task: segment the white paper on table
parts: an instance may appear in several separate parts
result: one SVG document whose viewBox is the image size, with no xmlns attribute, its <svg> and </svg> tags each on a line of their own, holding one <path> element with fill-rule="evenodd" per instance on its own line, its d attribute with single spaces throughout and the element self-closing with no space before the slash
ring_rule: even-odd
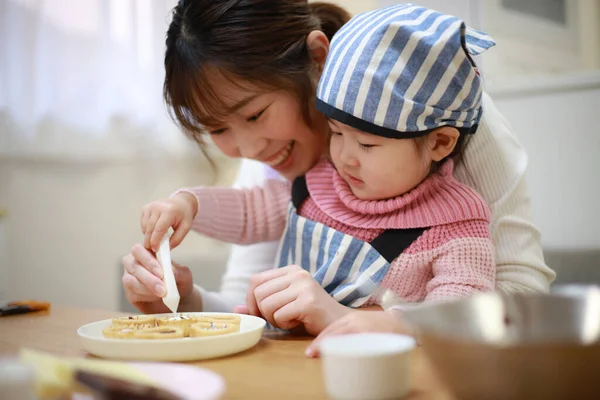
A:
<svg viewBox="0 0 600 400">
<path fill-rule="evenodd" d="M 157 254 L 157 258 L 163 270 L 163 281 L 166 287 L 166 293 L 163 299 L 164 304 L 175 314 L 177 311 L 180 300 L 180 295 L 176 283 L 173 271 L 170 252 L 170 240 L 171 234 L 169 230 L 163 238 L 160 244 Z"/>
</svg>

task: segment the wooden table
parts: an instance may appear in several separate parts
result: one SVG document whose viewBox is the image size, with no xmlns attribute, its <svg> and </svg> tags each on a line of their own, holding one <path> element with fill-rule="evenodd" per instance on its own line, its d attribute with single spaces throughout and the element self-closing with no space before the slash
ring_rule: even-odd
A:
<svg viewBox="0 0 600 400">
<path fill-rule="evenodd" d="M 226 399 L 321 399 L 326 398 L 319 359 L 309 359 L 304 356 L 304 351 L 311 338 L 269 333 L 265 333 L 262 340 L 254 348 L 239 354 L 218 359 L 197 362 L 193 364 L 216 371 L 226 379 Z M 92 357 L 83 350 L 76 333 L 77 328 L 84 324 L 125 314 L 106 311 L 64 307 L 54 307 L 48 312 L 0 317 L 0 356 L 14 355 L 23 347 L 46 351 L 57 355 L 68 356 Z M 434 399 L 439 400 L 452 400 L 436 378 L 421 351 L 417 348 L 413 361 L 413 391 L 406 400 Z"/>
</svg>

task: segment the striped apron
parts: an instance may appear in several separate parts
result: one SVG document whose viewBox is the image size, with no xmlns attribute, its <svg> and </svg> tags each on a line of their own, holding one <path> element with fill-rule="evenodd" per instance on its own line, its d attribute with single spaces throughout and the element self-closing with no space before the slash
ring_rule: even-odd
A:
<svg viewBox="0 0 600 400">
<path fill-rule="evenodd" d="M 372 241 L 368 243 L 338 231 L 323 224 L 300 216 L 297 211 L 309 195 L 305 177 L 295 179 L 292 188 L 292 200 L 289 208 L 286 229 L 279 248 L 276 264 L 279 268 L 291 265 L 298 265 L 311 274 L 330 295 L 343 305 L 356 308 L 364 305 L 380 286 L 390 267 L 392 261 L 414 242 L 427 228 L 405 229 L 387 229 Z"/>
</svg>

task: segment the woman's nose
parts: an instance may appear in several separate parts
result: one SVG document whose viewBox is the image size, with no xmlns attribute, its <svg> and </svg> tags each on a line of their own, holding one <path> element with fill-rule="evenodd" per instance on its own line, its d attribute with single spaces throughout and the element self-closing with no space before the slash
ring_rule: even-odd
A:
<svg viewBox="0 0 600 400">
<path fill-rule="evenodd" d="M 268 139 L 260 137 L 256 137 L 248 133 L 240 132 L 236 137 L 236 143 L 240 153 L 242 157 L 252 159 L 260 159 L 261 155 L 268 146 Z"/>
</svg>

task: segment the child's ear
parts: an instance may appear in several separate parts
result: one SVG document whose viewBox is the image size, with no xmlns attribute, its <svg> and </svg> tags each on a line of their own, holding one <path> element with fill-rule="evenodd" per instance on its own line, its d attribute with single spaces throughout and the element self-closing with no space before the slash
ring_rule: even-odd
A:
<svg viewBox="0 0 600 400">
<path fill-rule="evenodd" d="M 311 57 L 319 66 L 320 72 L 324 67 L 325 63 L 329 50 L 330 43 L 326 35 L 322 31 L 317 30 L 310 32 L 306 39 L 306 43 L 309 53 Z"/>
<path fill-rule="evenodd" d="M 455 127 L 444 126 L 436 129 L 428 134 L 427 139 L 427 148 L 432 161 L 438 162 L 449 156 L 456 147 L 460 133 Z"/>
</svg>

